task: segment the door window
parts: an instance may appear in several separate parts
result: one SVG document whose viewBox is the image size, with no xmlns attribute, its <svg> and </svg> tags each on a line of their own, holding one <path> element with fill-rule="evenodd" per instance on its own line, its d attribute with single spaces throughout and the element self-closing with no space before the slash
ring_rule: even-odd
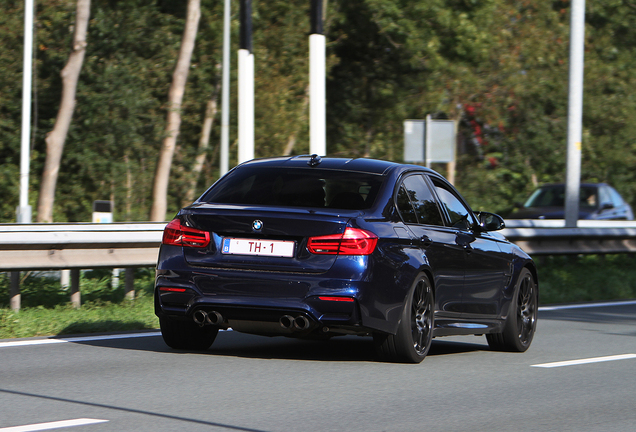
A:
<svg viewBox="0 0 636 432">
<path fill-rule="evenodd" d="M 614 207 L 619 207 L 623 205 L 624 203 L 622 197 L 613 188 L 609 187 L 608 186 L 608 190 L 611 198 L 611 202 L 613 203 Z"/>
<path fill-rule="evenodd" d="M 433 180 L 434 185 L 439 198 L 449 217 L 450 226 L 463 230 L 470 230 L 475 223 L 472 213 L 454 193 L 442 183 L 436 180 Z"/>
</svg>

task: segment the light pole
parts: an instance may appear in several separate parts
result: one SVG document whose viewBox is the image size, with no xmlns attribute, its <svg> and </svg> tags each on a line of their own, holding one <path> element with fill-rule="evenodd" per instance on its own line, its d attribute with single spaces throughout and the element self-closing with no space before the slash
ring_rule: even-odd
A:
<svg viewBox="0 0 636 432">
<path fill-rule="evenodd" d="M 585 25 L 585 0 L 573 0 L 571 4 L 570 49 L 568 108 L 567 166 L 566 173 L 565 227 L 577 227 L 579 207 L 581 161 L 582 123 L 583 88 L 584 74 L 584 47 Z"/>
<path fill-rule="evenodd" d="M 310 18 L 311 22 L 311 33 L 309 39 L 309 57 L 310 69 L 309 74 L 310 88 L 309 92 L 310 100 L 310 154 L 326 155 L 326 43 L 323 26 L 323 0 L 311 0 Z"/>
<path fill-rule="evenodd" d="M 34 4 L 33 0 L 25 0 L 24 17 L 24 44 L 23 67 L 22 114 L 21 145 L 20 182 L 19 206 L 17 209 L 17 223 L 31 223 L 31 207 L 28 200 L 29 174 L 30 158 L 30 133 L 31 111 L 32 70 L 33 36 Z"/>
<path fill-rule="evenodd" d="M 252 38 L 252 11 L 251 0 L 240 0 L 240 45 L 238 53 L 238 148 L 238 164 L 254 158 L 254 60 Z"/>
<path fill-rule="evenodd" d="M 225 0 L 224 9 L 224 28 L 223 51 L 222 89 L 221 141 L 220 156 L 220 177 L 229 171 L 229 98 L 230 76 L 230 28 L 231 6 L 231 0 Z"/>
</svg>

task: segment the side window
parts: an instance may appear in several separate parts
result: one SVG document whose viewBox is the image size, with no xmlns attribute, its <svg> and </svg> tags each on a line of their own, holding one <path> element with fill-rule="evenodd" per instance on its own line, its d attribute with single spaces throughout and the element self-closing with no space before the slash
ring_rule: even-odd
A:
<svg viewBox="0 0 636 432">
<path fill-rule="evenodd" d="M 406 178 L 403 184 L 410 198 L 420 224 L 431 225 L 443 225 L 442 217 L 434 197 L 429 187 L 426 183 L 423 176 L 419 175 L 413 175 Z"/>
<path fill-rule="evenodd" d="M 609 191 L 610 190 L 606 187 L 601 187 L 599 190 L 599 206 L 602 207 L 608 204 L 613 204 Z"/>
<path fill-rule="evenodd" d="M 614 188 L 608 187 L 611 198 L 611 200 L 615 207 L 619 207 L 623 205 L 623 203 L 624 203 L 622 198 Z"/>
<path fill-rule="evenodd" d="M 439 182 L 433 180 L 438 195 L 442 204 L 445 208 L 450 218 L 450 226 L 463 230 L 469 230 L 475 222 L 469 209 L 452 192 Z"/>
<path fill-rule="evenodd" d="M 409 195 L 403 184 L 399 190 L 396 198 L 397 204 L 398 209 L 405 223 L 417 223 L 417 218 L 413 207 L 409 198 Z"/>
</svg>

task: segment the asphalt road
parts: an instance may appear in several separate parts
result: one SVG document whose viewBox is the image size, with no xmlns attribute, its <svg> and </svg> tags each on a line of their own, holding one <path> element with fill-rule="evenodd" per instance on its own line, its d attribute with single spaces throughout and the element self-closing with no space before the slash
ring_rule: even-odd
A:
<svg viewBox="0 0 636 432">
<path fill-rule="evenodd" d="M 528 352 L 522 354 L 490 352 L 484 337 L 436 338 L 428 358 L 420 365 L 387 364 L 374 361 L 371 339 L 358 337 L 335 338 L 326 343 L 245 335 L 235 332 L 221 332 L 211 350 L 197 354 L 169 350 L 156 332 L 113 339 L 49 339 L 0 341 L 0 432 L 40 430 L 67 425 L 60 430 L 95 432 L 106 431 L 368 431 L 636 431 L 636 301 L 618 305 L 540 311 L 537 336 Z M 38 427 L 28 425 L 73 420 L 77 425 L 54 423 Z M 555 363 L 583 359 L 584 363 Z"/>
</svg>

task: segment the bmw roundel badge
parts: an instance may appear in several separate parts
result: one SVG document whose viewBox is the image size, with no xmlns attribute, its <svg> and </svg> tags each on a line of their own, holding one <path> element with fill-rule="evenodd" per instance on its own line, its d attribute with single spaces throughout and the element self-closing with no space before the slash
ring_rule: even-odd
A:
<svg viewBox="0 0 636 432">
<path fill-rule="evenodd" d="M 263 227 L 263 222 L 260 220 L 254 220 L 252 224 L 252 229 L 255 231 L 260 231 Z"/>
</svg>

